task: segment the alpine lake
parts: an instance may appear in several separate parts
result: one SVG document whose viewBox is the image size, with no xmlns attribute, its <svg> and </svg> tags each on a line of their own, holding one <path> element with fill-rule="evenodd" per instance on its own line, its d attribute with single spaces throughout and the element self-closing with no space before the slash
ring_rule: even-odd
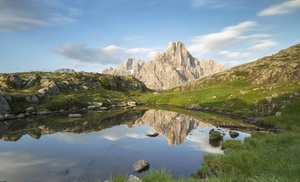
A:
<svg viewBox="0 0 300 182">
<path fill-rule="evenodd" d="M 142 108 L 128 110 L 122 109 L 114 109 L 104 112 L 82 113 L 83 118 L 68 118 L 68 112 L 49 116 L 39 116 L 22 120 L 10 120 L 0 122 L 0 181 L 14 182 L 25 181 L 42 181 L 46 182 L 71 181 L 104 181 L 122 174 L 128 175 L 132 174 L 139 177 L 145 174 L 145 172 L 138 173 L 133 171 L 133 163 L 141 159 L 148 161 L 150 165 L 149 170 L 168 170 L 174 178 L 192 175 L 201 167 L 204 154 L 222 154 L 221 141 L 213 142 L 209 140 L 209 133 L 212 129 L 220 131 L 223 135 L 223 141 L 228 139 L 241 140 L 251 135 L 237 130 L 239 134 L 236 138 L 230 138 L 229 129 L 216 126 L 212 123 L 202 118 L 167 110 Z M 210 114 L 205 113 L 205 118 Z"/>
</svg>

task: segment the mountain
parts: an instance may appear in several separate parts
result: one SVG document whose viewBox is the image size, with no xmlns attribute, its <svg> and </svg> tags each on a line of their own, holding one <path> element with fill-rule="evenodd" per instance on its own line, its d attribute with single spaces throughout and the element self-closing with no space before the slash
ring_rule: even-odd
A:
<svg viewBox="0 0 300 182">
<path fill-rule="evenodd" d="M 201 79 L 196 82 L 190 82 L 174 88 L 175 91 L 179 91 L 197 89 L 218 82 L 231 82 L 237 80 L 245 80 L 249 86 L 254 86 L 279 83 L 282 82 L 286 82 L 300 79 L 300 43 L 283 50 L 282 50 L 275 54 L 261 58 L 255 61 L 237 66 L 223 72 L 215 74 L 215 75 Z"/>
<path fill-rule="evenodd" d="M 164 90 L 186 82 L 206 76 L 208 76 L 218 72 L 224 71 L 225 69 L 222 65 L 212 60 L 207 61 L 205 60 L 200 61 L 192 56 L 188 51 L 183 43 L 179 42 L 170 42 L 166 52 L 161 53 L 157 54 L 155 58 L 147 62 L 139 61 L 134 60 L 136 59 L 127 59 L 120 65 L 115 68 L 109 68 L 102 71 L 106 74 L 127 75 L 131 75 L 135 77 L 141 81 L 145 83 L 148 88 L 156 90 Z"/>
</svg>

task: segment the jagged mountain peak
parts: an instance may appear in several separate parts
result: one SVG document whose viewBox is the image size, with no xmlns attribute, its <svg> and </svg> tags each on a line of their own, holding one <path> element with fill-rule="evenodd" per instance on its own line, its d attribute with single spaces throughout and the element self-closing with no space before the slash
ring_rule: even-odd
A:
<svg viewBox="0 0 300 182">
<path fill-rule="evenodd" d="M 198 59 L 194 58 L 188 51 L 183 43 L 179 41 L 174 42 L 170 42 L 165 52 L 158 54 L 151 60 L 147 62 L 143 62 L 132 59 L 126 59 L 123 63 L 112 70 L 108 69 L 104 69 L 103 73 L 111 74 L 124 75 L 131 75 L 137 78 L 141 81 L 144 82 L 147 87 L 156 90 L 162 90 L 167 89 L 186 82 L 192 80 L 196 79 L 219 72 L 225 70 L 223 66 L 215 62 L 210 60 L 211 61 L 201 63 Z"/>
<path fill-rule="evenodd" d="M 169 42 L 168 49 L 167 47 L 167 52 L 173 53 L 178 52 L 184 52 L 182 51 L 186 52 L 187 50 L 185 46 L 182 42 L 178 41 L 174 42 Z"/>
</svg>

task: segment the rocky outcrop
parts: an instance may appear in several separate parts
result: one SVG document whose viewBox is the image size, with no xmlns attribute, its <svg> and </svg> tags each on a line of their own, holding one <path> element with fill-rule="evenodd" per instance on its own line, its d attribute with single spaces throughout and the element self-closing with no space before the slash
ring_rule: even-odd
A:
<svg viewBox="0 0 300 182">
<path fill-rule="evenodd" d="M 211 75 L 218 72 L 225 70 L 223 66 L 216 62 L 211 60 L 207 61 L 204 60 L 200 61 L 192 56 L 187 50 L 184 44 L 180 42 L 170 42 L 166 52 L 161 53 L 156 55 L 156 57 L 148 62 L 137 61 L 133 59 L 128 59 L 124 61 L 121 65 L 115 68 L 110 68 L 103 70 L 103 73 L 121 75 L 131 75 L 137 78 L 141 81 L 145 83 L 148 88 L 156 90 L 164 90 L 169 88 L 192 80 Z"/>
<path fill-rule="evenodd" d="M 103 73 L 107 74 L 120 75 L 126 76 L 131 75 L 136 77 L 139 73 L 141 69 L 145 63 L 146 62 L 144 62 L 140 60 L 136 60 L 132 58 L 128 58 L 120 65 L 115 68 L 110 67 L 103 70 Z"/>
<path fill-rule="evenodd" d="M 62 69 L 55 70 L 54 73 L 76 73 L 75 70 L 66 68 L 62 68 Z"/>
<path fill-rule="evenodd" d="M 1 94 L 0 96 L 0 114 L 6 114 L 11 113 L 11 108 L 7 101 L 6 100 Z"/>
</svg>

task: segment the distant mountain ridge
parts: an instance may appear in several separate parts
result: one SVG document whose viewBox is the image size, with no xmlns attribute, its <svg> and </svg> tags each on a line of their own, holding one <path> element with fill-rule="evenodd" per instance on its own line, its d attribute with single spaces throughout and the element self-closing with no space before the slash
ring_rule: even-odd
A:
<svg viewBox="0 0 300 182">
<path fill-rule="evenodd" d="M 124 76 L 131 75 L 135 77 L 141 81 L 145 83 L 148 88 L 156 90 L 164 90 L 184 83 L 193 80 L 206 76 L 208 76 L 225 70 L 224 66 L 212 60 L 207 61 L 203 60 L 199 61 L 198 59 L 193 57 L 188 51 L 183 43 L 179 42 L 170 42 L 166 52 L 161 53 L 157 54 L 155 58 L 147 62 L 142 61 L 131 58 L 127 59 L 120 65 L 115 68 L 111 67 L 103 70 L 103 73 L 107 74 L 122 75 Z"/>
</svg>

